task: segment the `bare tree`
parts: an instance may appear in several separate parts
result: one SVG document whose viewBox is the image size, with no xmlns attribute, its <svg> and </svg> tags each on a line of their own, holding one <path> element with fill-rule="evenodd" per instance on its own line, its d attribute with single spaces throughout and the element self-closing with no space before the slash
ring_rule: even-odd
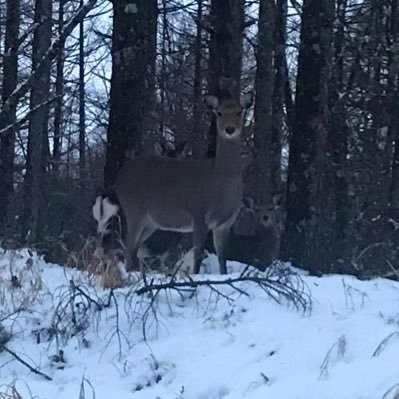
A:
<svg viewBox="0 0 399 399">
<path fill-rule="evenodd" d="M 290 143 L 287 201 L 287 218 L 285 239 L 283 245 L 284 256 L 292 260 L 297 264 L 306 265 L 316 273 L 317 268 L 329 264 L 326 248 L 328 244 L 328 235 L 325 230 L 329 225 L 330 215 L 328 207 L 329 195 L 329 186 L 327 181 L 328 161 L 326 150 L 326 142 L 328 127 L 328 102 L 329 98 L 328 85 L 331 74 L 331 54 L 332 32 L 334 16 L 334 0 L 304 0 L 303 5 L 295 106 L 295 121 L 293 134 Z"/>
<path fill-rule="evenodd" d="M 105 186 L 109 186 L 114 182 L 117 173 L 124 161 L 134 153 L 142 153 L 144 149 L 144 136 L 149 127 L 150 107 L 153 96 L 155 73 L 156 38 L 157 16 L 157 0 L 142 0 L 127 4 L 124 0 L 115 0 L 114 7 L 112 46 L 112 72 L 110 102 L 110 117 L 107 138 L 107 150 L 105 170 Z"/>
<path fill-rule="evenodd" d="M 257 56 L 257 67 L 255 88 L 256 90 L 255 115 L 254 150 L 256 177 L 256 182 L 255 189 L 257 203 L 265 205 L 269 205 L 271 200 L 271 173 L 272 113 L 273 79 L 274 22 L 275 14 L 275 7 L 274 0 L 261 0 L 260 4 L 259 13 Z"/>
<path fill-rule="evenodd" d="M 14 163 L 15 129 L 14 124 L 16 120 L 16 105 L 12 105 L 5 113 L 0 116 L 0 128 L 3 132 L 0 136 L 0 201 L 2 205 L 0 208 L 0 227 L 3 227 L 7 217 L 13 193 L 14 175 Z M 5 41 L 5 52 L 3 60 L 2 102 L 5 103 L 10 95 L 15 89 L 17 84 L 18 66 L 18 41 L 20 22 L 20 0 L 7 0 L 7 11 Z M 7 129 L 8 125 L 13 127 Z"/>
<path fill-rule="evenodd" d="M 56 69 L 55 92 L 56 97 L 55 101 L 54 118 L 54 129 L 53 152 L 53 168 L 57 173 L 61 158 L 62 134 L 63 108 L 64 80 L 65 42 L 63 39 L 58 48 L 56 59 Z M 58 7 L 59 5 L 58 14 L 58 35 L 61 36 L 64 26 L 64 6 L 65 0 L 59 0 Z"/>
<path fill-rule="evenodd" d="M 84 27 L 84 19 L 81 19 L 79 26 L 79 168 L 82 192 L 86 191 L 85 190 L 86 166 L 86 128 L 85 105 L 85 60 Z M 80 7 L 84 6 L 83 5 L 83 0 L 80 0 Z"/>
<path fill-rule="evenodd" d="M 202 59 L 203 55 L 202 46 L 202 37 L 203 31 L 202 27 L 203 21 L 203 0 L 198 0 L 196 21 L 197 25 L 195 42 L 194 53 L 195 60 L 194 73 L 193 102 L 193 124 L 191 142 L 194 157 L 202 155 L 204 146 L 203 131 L 204 126 L 203 126 L 201 114 L 202 108 L 202 95 L 201 91 L 202 87 Z"/>
<path fill-rule="evenodd" d="M 274 73 L 272 107 L 272 124 L 271 128 L 272 132 L 271 139 L 271 191 L 274 193 L 282 191 L 282 146 L 284 131 L 285 111 L 284 113 L 285 101 L 285 87 L 289 82 L 286 69 L 287 25 L 287 8 L 288 10 L 287 0 L 277 0 L 275 8 L 274 45 L 274 61 L 273 63 Z"/>
<path fill-rule="evenodd" d="M 31 114 L 29 124 L 29 131 L 27 155 L 27 169 L 25 179 L 25 216 L 23 222 L 23 235 L 26 236 L 29 243 L 33 243 L 37 242 L 41 234 L 41 209 L 44 204 L 44 198 L 45 176 L 47 163 L 48 141 L 48 126 L 49 110 L 48 105 L 42 103 L 49 99 L 50 77 L 50 60 L 46 60 L 37 77 L 31 84 L 30 105 Z M 34 33 L 32 55 L 32 69 L 35 70 L 43 60 L 50 46 L 52 35 L 52 0 L 36 0 L 35 5 L 35 22 L 40 24 Z"/>
</svg>

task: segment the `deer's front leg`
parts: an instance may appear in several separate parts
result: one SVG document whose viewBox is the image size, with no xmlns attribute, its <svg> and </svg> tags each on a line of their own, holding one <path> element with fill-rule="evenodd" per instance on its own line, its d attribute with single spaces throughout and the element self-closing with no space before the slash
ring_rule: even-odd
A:
<svg viewBox="0 0 399 399">
<path fill-rule="evenodd" d="M 228 243 L 228 239 L 231 226 L 231 223 L 226 223 L 213 229 L 213 240 L 215 249 L 218 257 L 220 272 L 222 274 L 227 274 L 226 257 L 226 251 Z"/>
<path fill-rule="evenodd" d="M 194 220 L 193 236 L 194 256 L 194 274 L 198 274 L 200 270 L 200 267 L 204 257 L 204 251 L 205 243 L 207 236 L 208 230 L 203 220 Z"/>
</svg>

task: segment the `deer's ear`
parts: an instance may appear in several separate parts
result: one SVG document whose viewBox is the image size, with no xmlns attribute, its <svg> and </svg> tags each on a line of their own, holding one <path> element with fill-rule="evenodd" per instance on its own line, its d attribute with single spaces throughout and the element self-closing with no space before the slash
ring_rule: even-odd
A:
<svg viewBox="0 0 399 399">
<path fill-rule="evenodd" d="M 245 208 L 254 209 L 255 207 L 255 202 L 253 198 L 248 196 L 244 196 L 242 201 Z"/>
<path fill-rule="evenodd" d="M 273 206 L 274 208 L 281 207 L 283 204 L 283 194 L 281 193 L 274 193 L 272 196 L 272 200 Z"/>
<path fill-rule="evenodd" d="M 208 108 L 212 110 L 215 110 L 219 105 L 219 101 L 217 97 L 208 94 L 204 96 L 204 101 Z"/>
<path fill-rule="evenodd" d="M 245 109 L 249 108 L 252 106 L 254 98 L 253 92 L 249 92 L 241 96 L 240 101 L 241 106 Z"/>
</svg>

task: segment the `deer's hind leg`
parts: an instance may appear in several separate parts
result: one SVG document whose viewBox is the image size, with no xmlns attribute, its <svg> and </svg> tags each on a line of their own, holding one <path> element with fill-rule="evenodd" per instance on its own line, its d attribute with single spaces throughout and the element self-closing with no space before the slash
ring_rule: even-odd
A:
<svg viewBox="0 0 399 399">
<path fill-rule="evenodd" d="M 130 220 L 128 220 L 127 227 L 126 249 L 127 267 L 128 270 L 140 270 L 139 260 L 137 256 L 137 252 L 140 246 L 147 238 L 153 234 L 156 228 L 151 225 L 146 219 L 138 220 L 133 218 Z"/>
</svg>

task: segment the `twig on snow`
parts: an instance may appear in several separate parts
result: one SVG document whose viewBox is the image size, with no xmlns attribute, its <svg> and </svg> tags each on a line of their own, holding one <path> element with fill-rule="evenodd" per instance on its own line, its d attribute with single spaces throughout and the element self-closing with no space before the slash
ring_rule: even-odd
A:
<svg viewBox="0 0 399 399">
<path fill-rule="evenodd" d="M 5 346 L 3 348 L 4 352 L 5 351 L 26 367 L 33 373 L 41 376 L 47 380 L 52 382 L 52 378 L 46 374 L 42 372 L 36 368 L 32 366 L 24 360 L 18 355 L 14 352 Z"/>
</svg>

